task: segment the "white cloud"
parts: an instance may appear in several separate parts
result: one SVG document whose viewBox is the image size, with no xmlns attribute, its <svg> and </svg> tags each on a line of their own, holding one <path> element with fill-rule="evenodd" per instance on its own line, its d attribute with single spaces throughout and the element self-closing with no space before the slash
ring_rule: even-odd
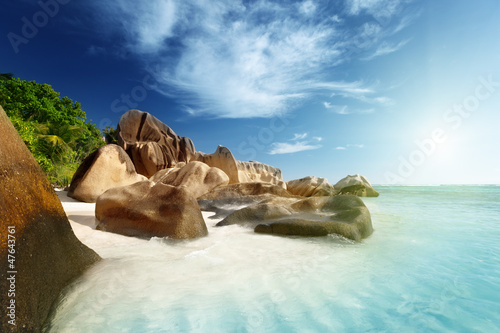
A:
<svg viewBox="0 0 500 333">
<path fill-rule="evenodd" d="M 370 60 L 376 57 L 382 56 L 385 55 L 398 51 L 400 49 L 410 41 L 408 40 L 403 40 L 397 44 L 393 44 L 386 42 L 381 43 L 373 54 L 365 58 L 362 59 L 364 60 Z"/>
<path fill-rule="evenodd" d="M 118 0 L 111 2 L 99 2 L 99 6 L 106 21 L 112 24 L 114 29 L 116 30 L 126 38 L 126 47 L 130 50 L 139 54 L 151 53 L 155 53 L 164 48 L 164 43 L 168 38 L 173 36 L 173 29 L 179 19 L 178 6 L 175 0 L 158 0 L 145 2 L 137 1 Z M 100 25 L 101 31 L 104 30 Z"/>
<path fill-rule="evenodd" d="M 365 12 L 379 19 L 386 18 L 390 17 L 396 14 L 400 8 L 401 0 L 347 0 L 346 4 L 349 13 L 353 15 L 357 15 L 363 12 Z"/>
<path fill-rule="evenodd" d="M 288 141 L 293 141 L 292 143 L 288 142 L 276 142 L 271 145 L 271 150 L 267 153 L 272 155 L 277 154 L 285 154 L 298 152 L 302 151 L 318 149 L 322 147 L 321 145 L 311 143 L 311 140 L 304 140 L 308 137 L 308 133 L 295 133 L 293 137 Z M 322 141 L 322 137 L 314 137 L 311 139 L 317 142 Z"/>
<path fill-rule="evenodd" d="M 327 102 L 323 102 L 324 107 L 328 110 L 334 112 L 338 114 L 346 115 L 350 113 L 348 110 L 348 106 L 346 105 L 339 106 L 337 105 L 332 105 L 331 103 Z"/>
<path fill-rule="evenodd" d="M 308 0 L 301 3 L 299 8 L 300 12 L 301 12 L 306 15 L 313 15 L 316 10 L 316 5 L 312 0 Z"/>
<path fill-rule="evenodd" d="M 360 149 L 364 148 L 364 144 L 348 144 L 344 146 L 340 146 L 336 147 L 336 150 L 347 150 L 349 148 L 356 148 Z"/>
<path fill-rule="evenodd" d="M 369 13 L 387 7 L 381 15 L 392 15 L 397 12 L 399 1 L 379 0 L 348 0 L 347 11 L 325 11 L 313 0 L 299 1 L 295 7 L 277 1 L 265 0 L 246 2 L 239 0 L 222 0 L 218 1 L 200 0 L 189 1 L 175 0 L 151 0 L 146 2 L 119 0 L 108 2 L 93 0 L 95 9 L 91 17 L 101 17 L 99 29 L 106 34 L 103 38 L 114 40 L 125 49 L 122 54 L 135 55 L 147 66 L 160 66 L 161 70 L 155 72 L 155 78 L 158 83 L 157 91 L 168 96 L 174 96 L 187 106 L 186 111 L 193 116 L 207 115 L 215 117 L 234 118 L 269 117 L 287 113 L 297 107 L 304 99 L 330 92 L 353 98 L 368 100 L 367 94 L 377 95 L 376 91 L 359 81 L 346 82 L 333 80 L 331 69 L 349 60 L 353 55 L 353 49 L 365 51 L 375 46 L 389 28 L 378 22 L 356 22 L 348 25 L 349 15 L 356 15 L 364 11 Z M 297 16 L 297 8 L 303 14 Z"/>
<path fill-rule="evenodd" d="M 264 25 L 256 25 L 252 22 L 257 18 L 242 11 L 239 21 L 214 23 L 209 27 L 202 26 L 203 35 L 195 34 L 186 36 L 183 41 L 184 49 L 179 59 L 167 64 L 167 71 L 158 79 L 168 87 L 177 89 L 181 93 L 188 93 L 186 99 L 196 103 L 209 114 L 229 118 L 270 117 L 277 114 L 286 113 L 295 102 L 308 96 L 312 93 L 303 89 L 305 78 L 317 73 L 336 57 L 336 50 L 329 47 L 328 42 L 334 33 L 333 29 L 325 25 L 307 24 L 289 19 L 274 20 Z"/>
<path fill-rule="evenodd" d="M 334 22 L 336 23 L 340 23 L 344 21 L 337 15 L 333 15 L 330 19 Z"/>
<path fill-rule="evenodd" d="M 343 92 L 338 94 L 344 98 L 348 98 L 357 100 L 370 104 L 378 104 L 384 106 L 389 106 L 394 105 L 394 101 L 390 98 L 385 96 L 381 96 L 373 97 L 358 93 L 351 93 Z M 328 109 L 331 104 L 327 102 L 323 102 L 324 106 Z M 346 113 L 341 113 L 344 114 L 348 114 Z"/>
<path fill-rule="evenodd" d="M 396 33 L 404 29 L 413 23 L 417 18 L 421 16 L 422 12 L 423 11 L 419 10 L 411 13 L 412 14 L 402 16 L 398 24 L 394 29 L 393 33 Z"/>
<path fill-rule="evenodd" d="M 184 106 L 184 112 L 188 113 L 187 114 L 192 116 L 196 114 L 197 112 L 195 110 L 188 106 Z"/>
<path fill-rule="evenodd" d="M 295 133 L 293 138 L 291 140 L 293 141 L 305 139 L 308 135 L 308 133 L 300 133 L 302 134 Z"/>
<path fill-rule="evenodd" d="M 271 146 L 271 150 L 267 153 L 272 155 L 277 154 L 285 154 L 298 152 L 302 151 L 318 149 L 322 147 L 321 145 L 312 145 L 302 141 L 297 141 L 293 143 L 287 143 L 279 142 L 273 143 Z"/>
<path fill-rule="evenodd" d="M 361 95 L 375 92 L 372 88 L 367 87 L 364 83 L 360 81 L 348 82 L 344 82 L 338 81 L 340 82 L 308 82 L 308 87 L 315 89 L 321 89 L 328 90 L 333 92 L 342 93 L 359 94 Z"/>
</svg>

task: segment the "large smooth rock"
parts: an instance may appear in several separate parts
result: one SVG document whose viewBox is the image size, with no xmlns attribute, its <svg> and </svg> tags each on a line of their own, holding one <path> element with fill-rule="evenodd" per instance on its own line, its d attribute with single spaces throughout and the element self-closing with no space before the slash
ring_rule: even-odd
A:
<svg viewBox="0 0 500 333">
<path fill-rule="evenodd" d="M 363 176 L 357 174 L 355 175 L 349 175 L 339 181 L 334 185 L 335 189 L 339 191 L 339 194 L 351 194 L 363 197 L 378 197 L 380 193 L 374 190 L 370 182 Z"/>
<path fill-rule="evenodd" d="M 178 162 L 175 167 L 164 169 L 161 170 L 154 174 L 153 176 L 149 178 L 150 181 L 155 183 L 159 181 L 159 180 L 163 178 L 169 173 L 177 169 L 184 167 L 187 164 L 184 162 Z"/>
<path fill-rule="evenodd" d="M 246 162 L 237 161 L 231 151 L 227 147 L 219 146 L 214 153 L 208 154 L 201 152 L 196 152 L 193 142 L 188 137 L 180 137 L 169 127 L 153 116 L 148 113 L 137 110 L 130 110 L 121 117 L 117 130 L 119 144 L 129 155 L 138 173 L 150 178 L 161 170 L 175 167 L 180 162 L 200 161 L 211 167 L 219 168 L 227 174 L 230 184 L 245 182 L 266 182 L 285 187 L 280 169 L 256 161 Z"/>
<path fill-rule="evenodd" d="M 178 162 L 188 162 L 192 160 L 196 160 L 194 144 L 189 138 L 179 136 L 169 127 L 155 117 L 148 113 L 137 110 L 130 110 L 121 117 L 117 129 L 119 145 L 127 152 L 136 168 L 137 172 L 149 178 L 154 175 L 157 171 L 175 166 Z"/>
<path fill-rule="evenodd" d="M 295 213 L 289 206 L 290 202 L 278 202 L 272 198 L 272 200 L 265 200 L 260 203 L 243 208 L 235 211 L 218 223 L 217 226 L 224 226 L 236 224 L 254 227 L 263 222 L 273 221 L 286 216 L 290 216 Z"/>
<path fill-rule="evenodd" d="M 197 159 L 212 167 L 216 167 L 224 171 L 229 177 L 229 184 L 253 182 L 260 182 L 273 184 L 281 187 L 286 188 L 286 184 L 283 181 L 281 169 L 255 161 L 246 162 L 236 160 L 233 154 L 228 148 L 219 145 L 215 152 L 211 154 L 206 154 L 201 152 L 197 152 Z"/>
<path fill-rule="evenodd" d="M 107 231 L 124 235 L 142 238 L 159 237 L 168 237 L 176 239 L 187 239 L 200 237 L 208 234 L 207 228 L 196 200 L 190 191 L 185 185 L 176 187 L 158 182 L 156 184 L 149 181 L 144 181 L 127 186 L 114 188 L 107 191 L 98 198 L 96 204 L 96 218 L 100 221 L 97 227 L 98 230 Z"/>
<path fill-rule="evenodd" d="M 287 197 L 294 197 L 292 195 L 280 186 L 268 183 L 253 183 L 245 183 L 231 184 L 224 186 L 220 186 L 214 189 L 208 193 L 200 197 L 199 199 L 220 199 L 237 198 L 249 196 L 253 196 L 269 194 L 274 196 Z"/>
<path fill-rule="evenodd" d="M 151 177 L 158 182 L 174 186 L 185 186 L 193 197 L 197 198 L 209 192 L 213 189 L 219 186 L 227 185 L 229 181 L 229 178 L 226 173 L 219 169 L 214 167 L 210 167 L 204 163 L 196 161 L 192 161 L 179 168 L 168 169 L 159 171 L 160 175 Z"/>
<path fill-rule="evenodd" d="M 197 160 L 202 162 L 212 167 L 219 168 L 227 174 L 229 178 L 229 184 L 239 183 L 240 181 L 238 171 L 237 162 L 232 153 L 229 149 L 223 146 L 219 145 L 214 153 L 210 154 L 206 154 L 202 152 L 197 152 Z"/>
<path fill-rule="evenodd" d="M 280 169 L 266 164 L 255 161 L 237 161 L 239 180 L 241 183 L 248 182 L 253 182 L 270 183 L 281 187 L 286 189 L 286 184 L 283 180 L 282 173 Z"/>
<path fill-rule="evenodd" d="M 2 315 L 0 326 L 0 332 L 40 332 L 44 323 L 48 318 L 51 308 L 64 288 L 100 258 L 96 253 L 84 245 L 75 237 L 62 206 L 45 175 L 10 122 L 3 109 L 0 106 L 0 171 L 0 226 L 1 230 L 0 259 L 0 288 Z M 15 305 L 15 318 L 7 307 Z M 15 322 L 15 326 L 8 323 L 12 318 Z"/>
<path fill-rule="evenodd" d="M 338 194 L 338 191 L 330 184 L 326 178 L 316 177 L 312 176 L 308 176 L 303 178 L 290 181 L 286 183 L 287 190 L 292 194 L 306 197 L 317 196 L 330 196 Z"/>
<path fill-rule="evenodd" d="M 342 195 L 344 196 L 312 197 L 301 200 L 290 198 L 276 198 L 237 210 L 218 223 L 217 226 L 236 224 L 252 226 L 257 233 L 263 233 L 283 235 L 306 236 L 323 236 L 329 234 L 338 234 L 344 237 L 357 241 L 367 237 L 373 232 L 370 213 L 360 198 L 352 195 Z"/>
<path fill-rule="evenodd" d="M 145 176 L 137 174 L 133 163 L 125 151 L 119 145 L 110 144 L 98 149 L 86 158 L 79 167 L 74 175 L 68 192 L 68 196 L 84 202 L 95 202 L 98 197 L 107 190 L 114 187 L 129 185 L 140 181 L 147 180 Z"/>
<path fill-rule="evenodd" d="M 280 186 L 267 183 L 240 183 L 236 184 L 231 184 L 224 186 L 220 186 L 214 189 L 210 192 L 198 198 L 198 202 L 202 210 L 216 212 L 216 215 L 210 217 L 216 219 L 223 218 L 237 210 L 249 206 L 271 199 L 279 197 L 289 198 L 294 196 Z"/>
</svg>

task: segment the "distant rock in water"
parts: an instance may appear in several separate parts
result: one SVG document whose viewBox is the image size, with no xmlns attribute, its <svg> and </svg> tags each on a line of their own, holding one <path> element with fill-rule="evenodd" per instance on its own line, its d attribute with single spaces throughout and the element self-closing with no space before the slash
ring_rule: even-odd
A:
<svg viewBox="0 0 500 333">
<path fill-rule="evenodd" d="M 0 108 L 0 194 L 0 220 L 2 240 L 0 246 L 0 290 L 2 302 L 2 320 L 0 324 L 0 332 L 41 332 L 43 324 L 48 318 L 51 308 L 64 288 L 100 258 L 96 253 L 81 243 L 74 235 L 60 201 L 53 190 L 46 176 L 19 136 L 1 106 Z M 16 324 L 11 326 L 10 321 Z"/>
<path fill-rule="evenodd" d="M 332 196 L 312 197 L 300 200 L 292 198 L 274 198 L 237 210 L 218 223 L 217 226 L 237 224 L 255 227 L 254 232 L 272 234 L 302 236 L 324 236 L 328 234 L 337 234 L 353 240 L 358 241 L 371 235 L 373 231 L 370 214 L 362 200 L 355 196 L 347 195 L 343 196 Z"/>
<path fill-rule="evenodd" d="M 155 117 L 148 113 L 137 110 L 131 110 L 122 115 L 117 128 L 119 145 L 128 153 L 138 173 L 150 178 L 158 171 L 167 168 L 173 167 L 180 162 L 188 162 L 192 160 L 196 160 L 194 144 L 189 138 L 179 136 L 169 127 Z"/>
<path fill-rule="evenodd" d="M 374 190 L 370 182 L 363 176 L 357 174 L 355 175 L 349 175 L 342 179 L 334 185 L 335 189 L 339 191 L 340 194 L 351 194 L 363 197 L 378 197 L 380 193 Z"/>
<path fill-rule="evenodd" d="M 97 227 L 98 230 L 107 231 L 124 235 L 142 238 L 159 237 L 168 237 L 176 239 L 187 239 L 200 237 L 208 234 L 207 228 L 197 202 L 190 189 L 183 185 L 176 187 L 164 184 L 160 181 L 155 183 L 148 181 L 143 181 L 127 186 L 113 188 L 107 191 L 98 198 L 96 204 L 96 218 L 100 221 Z"/>
<path fill-rule="evenodd" d="M 165 184 L 175 186 L 185 186 L 192 195 L 197 198 L 209 192 L 213 189 L 219 186 L 227 185 L 229 181 L 229 177 L 223 171 L 218 168 L 210 167 L 204 163 L 196 161 L 193 161 L 186 164 L 180 163 L 178 167 L 172 169 L 162 170 L 158 172 L 161 175 L 151 177 L 157 181 Z"/>
<path fill-rule="evenodd" d="M 366 186 L 362 184 L 358 184 L 358 185 L 347 186 L 341 189 L 339 193 L 337 194 L 342 195 L 349 194 L 353 195 L 362 196 L 366 196 Z"/>
<path fill-rule="evenodd" d="M 84 202 L 95 202 L 98 196 L 110 188 L 128 185 L 139 181 L 148 180 L 145 176 L 137 174 L 134 165 L 124 150 L 119 146 L 112 144 L 100 148 L 87 157 L 82 163 L 74 175 L 68 192 L 68 196 Z"/>
<path fill-rule="evenodd" d="M 338 190 L 335 189 L 333 185 L 330 184 L 326 178 L 317 177 L 313 176 L 309 176 L 303 178 L 290 181 L 286 183 L 286 187 L 289 192 L 293 194 L 306 197 L 317 196 L 330 196 L 338 194 Z"/>
</svg>

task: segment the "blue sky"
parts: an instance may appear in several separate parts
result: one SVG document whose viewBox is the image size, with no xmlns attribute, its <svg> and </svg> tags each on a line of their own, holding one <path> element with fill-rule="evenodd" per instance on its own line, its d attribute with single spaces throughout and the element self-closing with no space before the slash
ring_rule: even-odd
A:
<svg viewBox="0 0 500 333">
<path fill-rule="evenodd" d="M 238 160 L 256 160 L 282 168 L 285 181 L 311 175 L 328 178 L 332 184 L 348 174 L 361 173 L 376 184 L 455 184 L 500 183 L 500 142 L 497 129 L 500 124 L 500 4 L 497 0 L 467 1 L 353 0 L 331 1 L 271 1 L 203 0 L 97 1 L 41 0 L 0 3 L 0 72 L 12 72 L 19 78 L 50 84 L 58 91 L 81 103 L 89 118 L 99 127 L 116 126 L 120 116 L 132 107 L 152 113 L 179 134 L 193 139 L 197 150 L 210 153 L 219 145 L 227 146 Z"/>
</svg>

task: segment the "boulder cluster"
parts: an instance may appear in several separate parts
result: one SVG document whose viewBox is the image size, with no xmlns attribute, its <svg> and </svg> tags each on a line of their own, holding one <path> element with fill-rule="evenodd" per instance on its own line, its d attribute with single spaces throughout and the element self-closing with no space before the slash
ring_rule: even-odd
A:
<svg viewBox="0 0 500 333">
<path fill-rule="evenodd" d="M 122 116 L 118 125 L 118 145 L 107 145 L 92 153 L 80 166 L 73 178 L 68 195 L 80 201 L 96 202 L 97 229 L 137 237 L 168 237 L 178 239 L 189 239 L 207 235 L 207 228 L 200 210 L 215 211 L 217 217 L 224 219 L 217 226 L 236 224 L 254 227 L 254 232 L 285 235 L 320 236 L 334 233 L 358 241 L 373 233 L 370 215 L 360 196 L 379 196 L 368 180 L 360 175 L 348 176 L 332 186 L 325 178 L 310 177 L 284 182 L 280 168 L 253 161 L 247 162 L 237 160 L 228 148 L 220 146 L 211 154 L 197 152 L 191 139 L 178 136 L 172 129 L 150 114 L 137 110 L 130 110 Z"/>
</svg>

